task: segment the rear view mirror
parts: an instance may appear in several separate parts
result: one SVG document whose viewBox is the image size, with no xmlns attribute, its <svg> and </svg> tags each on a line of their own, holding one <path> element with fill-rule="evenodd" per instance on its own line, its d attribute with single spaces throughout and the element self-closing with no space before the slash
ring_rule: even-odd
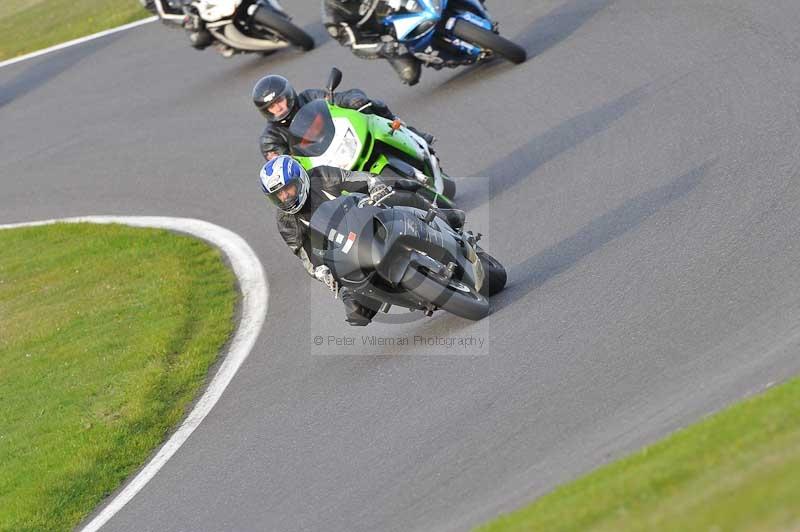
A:
<svg viewBox="0 0 800 532">
<path fill-rule="evenodd" d="M 328 94 L 328 99 L 331 103 L 333 100 L 333 93 L 342 81 L 342 74 L 340 70 L 335 67 L 332 67 L 328 82 L 326 87 Z"/>
</svg>

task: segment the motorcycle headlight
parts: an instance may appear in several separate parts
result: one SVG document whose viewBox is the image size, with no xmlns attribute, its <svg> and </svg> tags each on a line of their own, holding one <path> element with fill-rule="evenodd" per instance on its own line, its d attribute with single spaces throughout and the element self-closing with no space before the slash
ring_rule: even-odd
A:
<svg viewBox="0 0 800 532">
<path fill-rule="evenodd" d="M 335 157 L 336 159 L 336 166 L 345 167 L 349 167 L 359 152 L 359 143 L 352 129 L 348 129 L 339 147 Z"/>
</svg>

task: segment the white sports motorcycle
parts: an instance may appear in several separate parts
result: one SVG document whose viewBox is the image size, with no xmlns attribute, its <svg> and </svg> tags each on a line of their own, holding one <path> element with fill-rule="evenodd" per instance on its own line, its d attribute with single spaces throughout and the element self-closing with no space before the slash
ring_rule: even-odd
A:
<svg viewBox="0 0 800 532">
<path fill-rule="evenodd" d="M 192 47 L 203 49 L 213 44 L 223 56 L 229 57 L 237 53 L 254 52 L 267 54 L 292 45 L 307 51 L 314 47 L 314 41 L 307 33 L 292 23 L 290 19 L 277 0 L 140 0 L 143 6 L 156 15 L 165 23 L 179 25 L 187 30 Z"/>
</svg>

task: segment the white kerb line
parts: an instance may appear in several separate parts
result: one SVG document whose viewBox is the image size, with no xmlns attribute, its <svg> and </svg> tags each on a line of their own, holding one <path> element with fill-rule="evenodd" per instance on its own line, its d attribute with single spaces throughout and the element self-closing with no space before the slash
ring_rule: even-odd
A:
<svg viewBox="0 0 800 532">
<path fill-rule="evenodd" d="M 69 47 L 133 28 L 158 20 L 158 17 L 154 16 L 128 24 L 100 32 L 84 37 L 65 42 L 45 49 L 40 50 L 21 56 L 0 62 L 0 68 L 4 67 Z"/>
</svg>

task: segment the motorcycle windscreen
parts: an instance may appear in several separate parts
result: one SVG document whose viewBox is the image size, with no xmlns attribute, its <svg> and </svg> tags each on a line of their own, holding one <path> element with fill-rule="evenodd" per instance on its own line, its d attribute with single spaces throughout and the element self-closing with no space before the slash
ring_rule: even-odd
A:
<svg viewBox="0 0 800 532">
<path fill-rule="evenodd" d="M 335 136 L 335 126 L 327 103 L 323 100 L 315 100 L 300 108 L 289 127 L 292 154 L 305 157 L 317 157 L 325 153 L 330 146 Z"/>
</svg>

